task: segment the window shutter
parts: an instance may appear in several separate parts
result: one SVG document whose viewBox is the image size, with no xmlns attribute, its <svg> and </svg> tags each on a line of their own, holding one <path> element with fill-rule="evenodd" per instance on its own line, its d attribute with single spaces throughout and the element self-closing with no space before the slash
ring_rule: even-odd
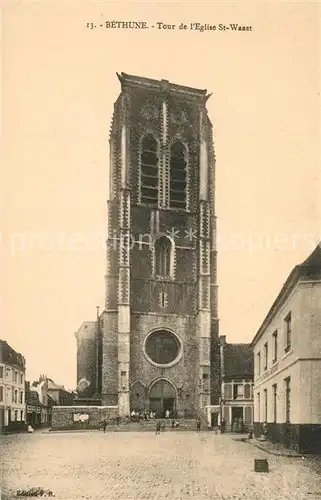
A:
<svg viewBox="0 0 321 500">
<path fill-rule="evenodd" d="M 250 384 L 245 384 L 244 387 L 244 398 L 246 399 L 250 399 L 251 397 L 251 391 Z"/>
<path fill-rule="evenodd" d="M 229 422 L 229 407 L 225 406 L 224 405 L 223 412 L 223 417 L 225 421 L 226 424 L 230 423 Z"/>
<path fill-rule="evenodd" d="M 247 406 L 245 407 L 244 408 L 244 423 L 247 424 L 252 424 L 252 407 L 248 406 Z"/>
<path fill-rule="evenodd" d="M 232 385 L 230 384 L 224 384 L 224 398 L 227 399 L 232 399 Z"/>
</svg>

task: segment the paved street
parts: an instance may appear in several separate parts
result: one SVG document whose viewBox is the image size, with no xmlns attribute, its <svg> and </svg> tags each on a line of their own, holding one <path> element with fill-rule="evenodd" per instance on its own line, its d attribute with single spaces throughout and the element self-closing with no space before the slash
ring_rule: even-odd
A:
<svg viewBox="0 0 321 500">
<path fill-rule="evenodd" d="M 17 490 L 40 486 L 52 490 L 57 499 L 154 500 L 208 500 L 215 499 L 234 500 L 245 499 L 252 500 L 321 499 L 321 476 L 305 466 L 301 459 L 272 456 L 248 444 L 234 441 L 231 435 L 216 435 L 206 432 L 198 434 L 190 432 L 165 433 L 159 436 L 149 433 L 96 432 L 78 433 L 38 433 L 6 436 L 3 440 L 2 453 L 2 474 L 3 488 L 1 500 L 14 498 Z M 254 458 L 269 458 L 270 474 L 257 473 L 253 471 Z"/>
</svg>

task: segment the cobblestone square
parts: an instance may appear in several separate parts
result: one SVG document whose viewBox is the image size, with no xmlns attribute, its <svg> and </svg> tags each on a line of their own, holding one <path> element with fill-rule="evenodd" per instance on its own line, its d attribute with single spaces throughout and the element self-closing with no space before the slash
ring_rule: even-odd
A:
<svg viewBox="0 0 321 500">
<path fill-rule="evenodd" d="M 246 443 L 235 441 L 231 435 L 217 435 L 207 432 L 197 434 L 192 432 L 166 432 L 158 436 L 151 432 L 111 432 L 103 433 L 95 431 L 79 433 L 38 433 L 5 436 L 2 441 L 2 500 L 15 498 L 17 490 L 40 486 L 53 491 L 56 499 L 155 500 L 206 500 L 212 499 L 233 500 L 243 499 L 254 500 L 321 499 L 321 476 L 306 466 L 301 458 L 293 458 L 273 456 Z M 254 473 L 254 458 L 268 458 L 270 473 Z"/>
</svg>

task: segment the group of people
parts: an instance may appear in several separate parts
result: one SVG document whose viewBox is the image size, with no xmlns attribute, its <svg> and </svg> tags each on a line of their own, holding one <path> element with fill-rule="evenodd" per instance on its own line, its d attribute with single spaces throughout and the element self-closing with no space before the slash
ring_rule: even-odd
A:
<svg viewBox="0 0 321 500">
<path fill-rule="evenodd" d="M 130 419 L 131 421 L 140 420 L 144 420 L 155 419 L 156 421 L 156 435 L 159 435 L 160 433 L 165 431 L 165 421 L 171 419 L 171 428 L 178 428 L 180 424 L 178 420 L 174 416 L 173 412 L 170 412 L 170 410 L 166 410 L 165 415 L 165 419 L 166 420 L 156 419 L 156 412 L 151 411 L 149 412 L 145 411 L 140 413 L 134 410 L 131 412 Z M 225 432 L 226 424 L 224 417 L 221 421 L 220 425 L 217 429 L 222 434 Z M 196 432 L 200 432 L 201 428 L 201 418 L 197 416 L 196 421 Z M 106 418 L 102 423 L 102 429 L 105 433 L 109 422 Z M 121 419 L 118 415 L 116 418 L 116 424 L 118 430 L 121 420 Z M 243 421 L 237 421 L 237 428 L 243 428 Z M 32 426 L 28 426 L 28 432 L 33 432 Z M 236 426 L 232 426 L 232 430 L 236 430 Z M 129 421 L 129 417 L 125 418 Z"/>
<path fill-rule="evenodd" d="M 158 435 L 161 433 L 161 429 L 164 433 L 165 429 L 165 422 L 163 419 L 162 421 L 158 419 L 156 422 L 156 433 L 154 434 Z M 196 422 L 196 432 L 200 432 L 201 428 L 201 418 L 199 417 L 197 417 Z M 171 426 L 172 428 L 176 428 L 180 426 L 179 421 L 173 418 L 172 417 Z M 164 416 L 166 417 L 164 418 L 170 418 L 168 417 Z"/>
<path fill-rule="evenodd" d="M 145 410 L 140 412 L 138 411 L 132 410 L 131 415 L 130 413 L 130 418 L 132 421 L 143 420 L 155 419 L 156 417 L 156 413 L 152 411 L 149 411 Z"/>
<path fill-rule="evenodd" d="M 164 412 L 162 416 L 158 415 L 157 415 L 155 411 L 149 410 L 137 411 L 133 409 L 130 415 L 130 419 L 133 421 L 142 420 L 156 419 L 158 417 L 168 419 L 173 419 L 174 417 L 174 413 L 173 411 L 168 409 Z"/>
<path fill-rule="evenodd" d="M 159 420 L 159 418 L 156 422 L 156 435 L 160 434 L 161 429 L 164 433 L 165 429 L 165 421 L 163 420 Z M 173 418 L 171 422 L 171 426 L 174 430 L 174 428 L 178 428 L 180 424 L 179 425 L 179 421 Z"/>
</svg>

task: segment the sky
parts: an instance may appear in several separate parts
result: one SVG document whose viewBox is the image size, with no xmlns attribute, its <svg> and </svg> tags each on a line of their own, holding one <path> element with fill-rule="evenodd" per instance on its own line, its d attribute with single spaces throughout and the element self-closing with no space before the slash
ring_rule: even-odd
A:
<svg viewBox="0 0 321 500">
<path fill-rule="evenodd" d="M 6 168 L 2 177 L 1 248 L 2 275 L 1 300 L 1 337 L 26 358 L 28 379 L 32 381 L 43 373 L 71 390 L 76 386 L 76 342 L 74 334 L 84 320 L 95 320 L 97 306 L 104 307 L 105 241 L 107 227 L 106 204 L 108 190 L 109 130 L 114 103 L 120 91 L 116 71 L 158 79 L 207 90 L 213 94 L 208 102 L 208 113 L 213 124 L 216 159 L 216 208 L 218 220 L 218 272 L 220 332 L 230 342 L 250 342 L 292 268 L 310 254 L 320 238 L 320 171 L 319 166 L 320 44 L 318 3 L 240 2 L 129 2 L 107 3 L 100 1 L 6 2 L 2 12 L 2 91 L 3 95 L 2 124 Z M 86 27 L 87 23 L 103 24 L 112 20 L 145 21 L 153 25 L 158 22 L 174 24 L 197 22 L 212 25 L 236 23 L 252 26 L 252 31 L 238 32 L 211 30 L 134 30 L 98 28 L 92 30 Z"/>
</svg>

